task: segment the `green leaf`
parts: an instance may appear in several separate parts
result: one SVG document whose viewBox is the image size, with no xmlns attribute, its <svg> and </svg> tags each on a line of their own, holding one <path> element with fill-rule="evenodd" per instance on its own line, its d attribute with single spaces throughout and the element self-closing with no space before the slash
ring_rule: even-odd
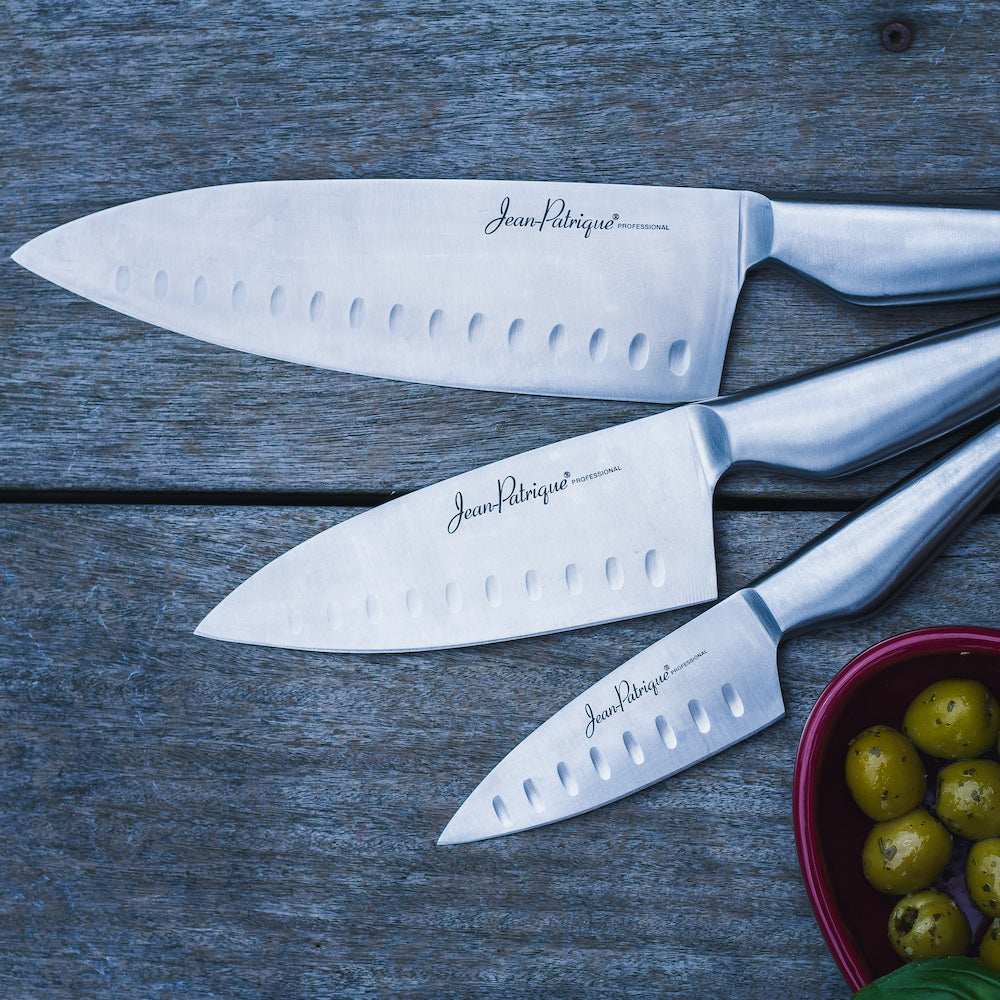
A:
<svg viewBox="0 0 1000 1000">
<path fill-rule="evenodd" d="M 1000 972 L 973 958 L 953 957 L 952 958 L 919 960 L 909 964 L 869 984 L 855 995 L 855 1000 L 1000 1000 Z"/>
</svg>

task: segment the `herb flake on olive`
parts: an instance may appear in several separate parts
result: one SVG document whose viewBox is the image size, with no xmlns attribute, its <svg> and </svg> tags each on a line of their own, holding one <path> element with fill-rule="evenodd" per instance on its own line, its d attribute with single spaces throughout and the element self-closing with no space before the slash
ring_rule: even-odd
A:
<svg viewBox="0 0 1000 1000">
<path fill-rule="evenodd" d="M 926 791 L 926 775 L 923 763 L 911 741 L 895 728 L 885 725 L 876 725 L 864 730 L 849 745 L 845 761 L 845 778 L 853 799 L 862 811 L 871 818 L 879 821 L 895 818 L 913 809 L 923 801 Z"/>
<path fill-rule="evenodd" d="M 865 878 L 877 891 L 892 895 L 903 895 L 930 886 L 942 873 L 952 858 L 953 843 L 950 832 L 922 805 L 899 817 L 876 823 L 868 835 L 862 851 L 862 867 Z"/>
<path fill-rule="evenodd" d="M 952 833 L 974 841 L 1000 837 L 1000 763 L 987 759 L 955 761 L 942 768 L 938 775 L 935 810 L 939 818 Z"/>
<path fill-rule="evenodd" d="M 904 715 L 902 730 L 918 749 L 934 757 L 952 760 L 980 756 L 995 746 L 1000 732 L 1000 705 L 987 688 L 978 680 L 951 678 L 938 681 L 923 690 L 908 706 Z"/>
<path fill-rule="evenodd" d="M 953 899 L 937 889 L 924 889 L 907 895 L 896 904 L 889 918 L 888 933 L 891 946 L 906 961 L 930 958 L 939 958 L 967 954 L 972 942 L 972 933 L 968 919 Z"/>
<path fill-rule="evenodd" d="M 966 863 L 966 884 L 972 904 L 981 912 L 990 917 L 1000 917 L 1000 838 L 990 838 L 974 843 L 970 848 Z"/>
</svg>

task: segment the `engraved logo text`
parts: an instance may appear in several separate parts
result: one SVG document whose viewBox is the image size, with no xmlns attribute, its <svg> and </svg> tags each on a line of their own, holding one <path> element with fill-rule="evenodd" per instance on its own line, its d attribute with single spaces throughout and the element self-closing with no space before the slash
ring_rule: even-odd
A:
<svg viewBox="0 0 1000 1000">
<path fill-rule="evenodd" d="M 588 217 L 582 212 L 574 212 L 563 198 L 548 198 L 540 214 L 536 215 L 517 214 L 512 210 L 509 196 L 501 201 L 499 214 L 486 225 L 484 231 L 486 235 L 491 235 L 503 228 L 511 227 L 536 230 L 540 233 L 546 229 L 573 230 L 581 232 L 585 238 L 589 238 L 593 232 L 613 229 L 619 218 L 617 213 L 605 219 Z"/>
</svg>

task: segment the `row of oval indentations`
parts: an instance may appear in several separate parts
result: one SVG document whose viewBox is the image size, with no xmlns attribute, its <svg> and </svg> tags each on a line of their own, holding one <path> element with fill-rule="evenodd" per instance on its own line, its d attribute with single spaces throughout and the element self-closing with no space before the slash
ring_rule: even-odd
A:
<svg viewBox="0 0 1000 1000">
<path fill-rule="evenodd" d="M 666 578 L 665 564 L 657 550 L 651 550 L 645 555 L 644 566 L 647 580 L 654 587 L 662 587 Z M 605 562 L 605 576 L 608 587 L 613 590 L 620 590 L 624 586 L 625 576 L 620 561 L 614 556 Z M 484 596 L 491 607 L 500 607 L 503 602 L 503 587 L 499 577 L 490 574 L 484 582 Z M 576 564 L 568 564 L 565 570 L 564 578 L 567 591 L 574 596 L 580 594 L 584 587 L 583 573 Z M 524 591 L 531 601 L 541 600 L 543 592 L 542 582 L 537 570 L 528 570 L 524 579 Z M 456 583 L 449 581 L 444 590 L 445 603 L 450 612 L 459 613 L 464 607 L 462 592 Z M 406 592 L 404 600 L 407 612 L 413 619 L 421 617 L 424 610 L 423 598 L 417 589 L 411 588 Z M 367 596 L 365 608 L 366 615 L 371 622 L 377 624 L 383 619 L 382 604 L 378 597 L 374 594 Z"/>
<path fill-rule="evenodd" d="M 678 377 L 686 373 L 691 363 L 690 346 L 685 339 L 671 341 L 667 356 L 667 368 Z M 646 367 L 650 354 L 650 339 L 645 333 L 637 333 L 630 340 L 627 351 L 628 364 L 637 372 Z M 610 338 L 605 328 L 597 328 L 589 337 L 587 348 L 591 360 L 596 363 L 603 362 L 609 354 Z M 570 347 L 570 337 L 564 324 L 556 324 L 548 334 L 547 344 L 552 356 L 559 356 Z M 517 318 L 507 327 L 506 340 L 511 350 L 519 349 L 528 342 L 527 325 L 524 319 Z M 289 297 L 284 285 L 278 284 L 272 288 L 267 301 L 270 314 L 277 318 L 286 313 Z M 464 328 L 469 344 L 479 343 L 486 336 L 487 320 L 483 313 L 475 313 Z M 365 323 L 368 311 L 364 298 L 355 297 L 348 308 L 348 322 L 351 329 L 360 329 Z M 248 308 L 250 296 L 246 283 L 240 279 L 233 284 L 230 294 L 231 307 L 238 313 Z M 308 314 L 311 322 L 320 323 L 327 315 L 326 294 L 317 290 L 309 299 Z M 447 334 L 447 323 L 444 311 L 436 308 L 427 323 L 430 339 L 437 339 Z M 403 305 L 397 303 L 389 310 L 388 325 L 389 333 L 400 334 L 404 329 L 405 311 Z M 167 297 L 171 283 L 168 273 L 160 268 L 154 275 L 153 287 L 154 297 L 162 301 Z M 116 293 L 124 295 L 129 291 L 132 281 L 129 267 L 122 265 L 117 268 L 114 279 Z M 208 298 L 209 289 L 207 277 L 199 275 L 192 286 L 192 298 L 196 305 L 204 304 Z"/>
<path fill-rule="evenodd" d="M 702 703 L 697 699 L 690 699 L 687 708 L 690 719 L 701 733 L 706 734 L 711 730 L 712 722 Z M 663 714 L 656 716 L 654 721 L 657 734 L 664 747 L 672 751 L 678 744 L 677 732 Z M 555 770 L 561 785 L 570 796 L 579 795 L 579 782 L 566 761 L 560 761 Z M 744 714 L 745 708 L 741 697 L 731 683 L 725 683 L 721 689 L 723 699 L 732 716 L 738 718 Z M 644 764 L 646 757 L 640 742 L 630 730 L 622 734 L 623 745 L 631 761 L 638 766 Z M 603 781 L 610 780 L 612 773 L 606 755 L 595 745 L 589 752 L 590 761 L 596 775 Z M 545 804 L 534 780 L 529 778 L 522 783 L 522 789 L 529 806 L 540 815 L 545 809 Z M 510 812 L 503 798 L 497 794 L 492 801 L 492 807 L 499 822 L 506 828 L 513 826 Z"/>
<path fill-rule="evenodd" d="M 632 732 L 627 731 L 622 734 L 623 745 L 633 763 L 637 765 L 643 764 L 645 760 L 645 755 L 641 746 Z M 609 780 L 611 776 L 611 769 L 605 756 L 601 750 L 595 746 L 590 749 L 590 759 L 595 772 L 601 780 Z M 570 793 L 574 795 L 578 793 L 567 788 Z"/>
<path fill-rule="evenodd" d="M 529 805 L 535 813 L 540 814 L 545 811 L 545 804 L 534 781 L 530 777 L 522 783 L 522 790 Z M 503 798 L 497 794 L 492 801 L 492 807 L 496 817 L 503 827 L 509 828 L 513 825 L 509 810 Z"/>
<path fill-rule="evenodd" d="M 656 588 L 665 584 L 666 571 L 663 559 L 656 550 L 651 550 L 645 555 L 644 568 L 648 582 Z M 605 578 L 609 589 L 617 591 L 624 587 L 625 577 L 620 561 L 615 557 L 610 557 L 605 564 Z M 568 564 L 564 573 L 566 591 L 573 596 L 579 595 L 584 590 L 584 578 L 581 569 L 575 564 Z M 497 576 L 491 575 L 486 578 L 484 585 L 484 594 L 488 604 L 496 609 L 503 604 L 503 585 Z M 464 606 L 462 592 L 456 583 L 450 581 L 444 589 L 445 603 L 449 611 L 456 614 L 462 611 Z M 543 597 L 542 582 L 538 571 L 528 570 L 524 579 L 524 590 L 529 600 L 538 601 Z M 404 600 L 407 613 L 414 619 L 420 618 L 424 611 L 424 601 L 419 590 L 412 588 L 405 592 Z M 379 624 L 384 618 L 382 603 L 377 595 L 369 594 L 365 601 L 365 615 L 372 624 Z M 327 610 L 329 624 L 334 628 L 341 628 L 342 616 L 332 604 Z"/>
</svg>

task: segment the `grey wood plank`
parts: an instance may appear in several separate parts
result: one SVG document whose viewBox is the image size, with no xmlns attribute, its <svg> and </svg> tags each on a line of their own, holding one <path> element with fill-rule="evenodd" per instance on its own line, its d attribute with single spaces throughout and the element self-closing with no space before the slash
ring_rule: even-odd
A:
<svg viewBox="0 0 1000 1000">
<path fill-rule="evenodd" d="M 260 998 L 686 996 L 761 998 L 788 993 L 829 998 L 850 996 L 822 943 L 799 878 L 790 811 L 791 777 L 798 737 L 812 704 L 839 666 L 873 642 L 910 628 L 952 622 L 996 624 L 1000 610 L 993 581 L 1000 517 L 982 517 L 894 604 L 866 622 L 823 629 L 787 640 L 779 654 L 787 717 L 750 741 L 613 806 L 537 831 L 467 847 L 437 848 L 433 842 L 451 813 L 494 762 L 576 691 L 689 617 L 692 611 L 489 647 L 397 656 L 339 656 L 227 645 L 196 639 L 191 630 L 211 602 L 259 564 L 262 535 L 278 550 L 350 509 L 25 505 L 4 507 L 0 516 L 0 708 L 5 801 L 0 820 L 5 875 L 0 922 L 0 959 L 6 991 L 26 1000 L 87 996 L 168 996 Z M 826 526 L 832 514 L 721 514 L 719 525 L 723 591 L 738 587 Z"/>
<path fill-rule="evenodd" d="M 82 4 L 63 10 L 41 3 L 11 3 L 0 35 L 4 184 L 0 190 L 0 328 L 4 357 L 0 419 L 0 486 L 7 488 L 406 490 L 515 451 L 652 412 L 640 405 L 468 393 L 312 371 L 189 342 L 79 300 L 16 267 L 6 255 L 37 233 L 97 209 L 157 193 L 213 183 L 293 177 L 493 176 L 741 187 L 777 192 L 933 199 L 997 197 L 997 115 L 991 5 L 932 0 L 914 18 L 914 46 L 895 55 L 879 46 L 876 14 L 840 0 L 809 9 L 784 5 L 689 3 L 528 4 L 272 3 L 249 10 L 240 5 Z M 753 276 L 737 312 L 723 389 L 731 391 L 998 308 L 998 302 L 872 312 L 832 301 L 787 275 L 768 272 Z M 820 488 L 755 477 L 726 485 L 732 495 L 868 495 L 858 484 Z"/>
</svg>

